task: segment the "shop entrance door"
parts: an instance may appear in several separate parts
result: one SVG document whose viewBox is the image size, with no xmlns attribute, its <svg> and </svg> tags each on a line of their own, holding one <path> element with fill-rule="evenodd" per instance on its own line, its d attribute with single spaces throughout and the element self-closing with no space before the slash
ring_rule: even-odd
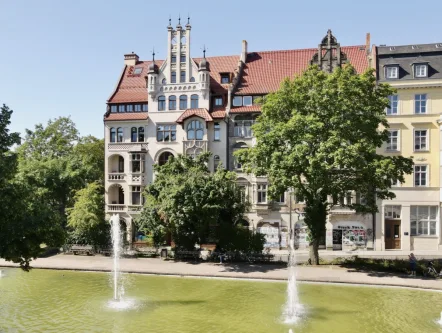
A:
<svg viewBox="0 0 442 333">
<path fill-rule="evenodd" d="M 338 229 L 333 229 L 333 250 L 342 250 L 342 241 L 343 231 Z"/>
<path fill-rule="evenodd" d="M 401 221 L 399 220 L 385 220 L 385 249 L 401 249 Z"/>
</svg>

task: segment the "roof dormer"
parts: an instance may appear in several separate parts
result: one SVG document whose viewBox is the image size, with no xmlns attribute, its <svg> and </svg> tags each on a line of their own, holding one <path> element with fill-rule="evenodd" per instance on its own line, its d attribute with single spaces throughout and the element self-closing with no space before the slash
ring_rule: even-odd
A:
<svg viewBox="0 0 442 333">
<path fill-rule="evenodd" d="M 428 76 L 428 62 L 414 62 L 413 64 L 412 62 L 413 76 L 415 78 L 427 78 Z"/>
<path fill-rule="evenodd" d="M 385 79 L 390 80 L 400 79 L 399 78 L 399 64 L 389 64 L 384 66 L 384 71 Z"/>
</svg>

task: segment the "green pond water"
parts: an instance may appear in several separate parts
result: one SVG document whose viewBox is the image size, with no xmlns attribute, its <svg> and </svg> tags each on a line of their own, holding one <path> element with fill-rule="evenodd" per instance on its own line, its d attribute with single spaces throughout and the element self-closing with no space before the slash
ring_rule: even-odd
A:
<svg viewBox="0 0 442 333">
<path fill-rule="evenodd" d="M 421 333 L 442 332 L 441 328 L 436 322 L 442 310 L 442 293 L 392 288 L 381 288 L 309 284 L 300 284 L 300 298 L 307 310 L 307 315 L 299 324 L 290 326 L 282 323 L 281 314 L 285 299 L 285 283 L 271 282 L 181 278 L 125 274 L 126 297 L 135 301 L 138 308 L 125 311 L 111 310 L 107 305 L 113 294 L 109 274 L 62 271 L 36 270 L 26 273 L 16 269 L 3 269 L 5 276 L 0 278 L 0 332 L 128 332 L 183 333 L 208 332 L 212 333 L 231 332 L 263 333 L 288 332 L 291 327 L 294 333 L 363 332 L 390 333 L 394 332 Z"/>
</svg>

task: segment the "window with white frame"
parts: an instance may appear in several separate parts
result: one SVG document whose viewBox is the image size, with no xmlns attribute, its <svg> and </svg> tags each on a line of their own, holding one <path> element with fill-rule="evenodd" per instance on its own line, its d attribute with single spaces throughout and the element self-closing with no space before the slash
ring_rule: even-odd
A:
<svg viewBox="0 0 442 333">
<path fill-rule="evenodd" d="M 160 142 L 171 142 L 176 141 L 176 125 L 158 125 L 157 128 L 157 141 Z"/>
<path fill-rule="evenodd" d="M 131 155 L 131 169 L 132 173 L 143 173 L 144 171 L 144 164 L 145 158 L 144 154 L 134 153 L 132 154 Z"/>
<path fill-rule="evenodd" d="M 418 64 L 416 65 L 415 66 L 415 77 L 421 78 L 423 77 L 427 77 L 427 70 L 428 66 L 425 64 Z"/>
<path fill-rule="evenodd" d="M 260 203 L 267 203 L 267 184 L 258 184 L 257 187 L 257 202 Z"/>
<path fill-rule="evenodd" d="M 214 172 L 216 172 L 221 161 L 220 162 L 220 158 L 219 155 L 215 155 L 213 160 L 214 162 Z"/>
<path fill-rule="evenodd" d="M 387 109 L 387 115 L 397 115 L 398 113 L 398 95 L 391 95 L 387 98 L 389 98 L 390 107 L 388 108 Z"/>
<path fill-rule="evenodd" d="M 416 187 L 423 186 L 427 186 L 428 184 L 428 166 L 426 165 L 415 165 L 414 168 L 414 184 Z"/>
<path fill-rule="evenodd" d="M 220 123 L 216 122 L 214 124 L 214 141 L 220 141 L 221 139 L 221 128 Z"/>
<path fill-rule="evenodd" d="M 399 205 L 389 205 L 384 207 L 384 215 L 385 219 L 400 219 L 401 217 L 401 206 Z"/>
<path fill-rule="evenodd" d="M 387 151 L 399 151 L 399 131 L 397 130 L 389 130 L 388 133 L 387 148 L 386 146 Z"/>
<path fill-rule="evenodd" d="M 386 78 L 389 79 L 397 79 L 399 75 L 399 67 L 397 66 L 387 66 L 386 69 Z"/>
<path fill-rule="evenodd" d="M 427 151 L 428 149 L 428 135 L 427 130 L 415 129 L 414 132 L 414 151 Z"/>
<path fill-rule="evenodd" d="M 132 201 L 132 205 L 140 205 L 142 204 L 141 187 L 139 186 L 131 186 L 131 193 Z"/>
<path fill-rule="evenodd" d="M 255 116 L 247 114 L 245 115 L 241 115 L 235 116 L 234 123 L 234 136 L 237 137 L 252 137 L 253 135 L 251 127 L 255 122 L 256 116 Z"/>
<path fill-rule="evenodd" d="M 247 197 L 246 194 L 246 185 L 238 185 L 238 187 L 240 191 L 241 197 L 241 201 L 244 202 L 245 202 Z"/>
<path fill-rule="evenodd" d="M 285 203 L 285 193 L 282 193 L 275 201 L 276 203 L 283 204 Z"/>
<path fill-rule="evenodd" d="M 410 206 L 410 220 L 411 224 L 410 233 L 412 236 L 425 235 L 425 236 L 432 235 L 437 235 L 437 223 L 438 221 L 437 216 L 438 206 Z"/>
<path fill-rule="evenodd" d="M 415 114 L 423 114 L 427 113 L 427 94 L 416 94 L 415 97 Z"/>
</svg>

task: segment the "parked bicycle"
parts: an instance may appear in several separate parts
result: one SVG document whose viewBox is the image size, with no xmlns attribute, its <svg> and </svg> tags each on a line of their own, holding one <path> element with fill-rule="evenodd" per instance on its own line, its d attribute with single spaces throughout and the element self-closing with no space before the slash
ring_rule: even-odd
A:
<svg viewBox="0 0 442 333">
<path fill-rule="evenodd" d="M 424 271 L 424 276 L 426 277 L 441 278 L 442 276 L 442 270 L 439 272 L 438 273 L 434 267 L 434 263 L 433 261 L 429 261 L 427 265 L 427 267 Z"/>
</svg>

